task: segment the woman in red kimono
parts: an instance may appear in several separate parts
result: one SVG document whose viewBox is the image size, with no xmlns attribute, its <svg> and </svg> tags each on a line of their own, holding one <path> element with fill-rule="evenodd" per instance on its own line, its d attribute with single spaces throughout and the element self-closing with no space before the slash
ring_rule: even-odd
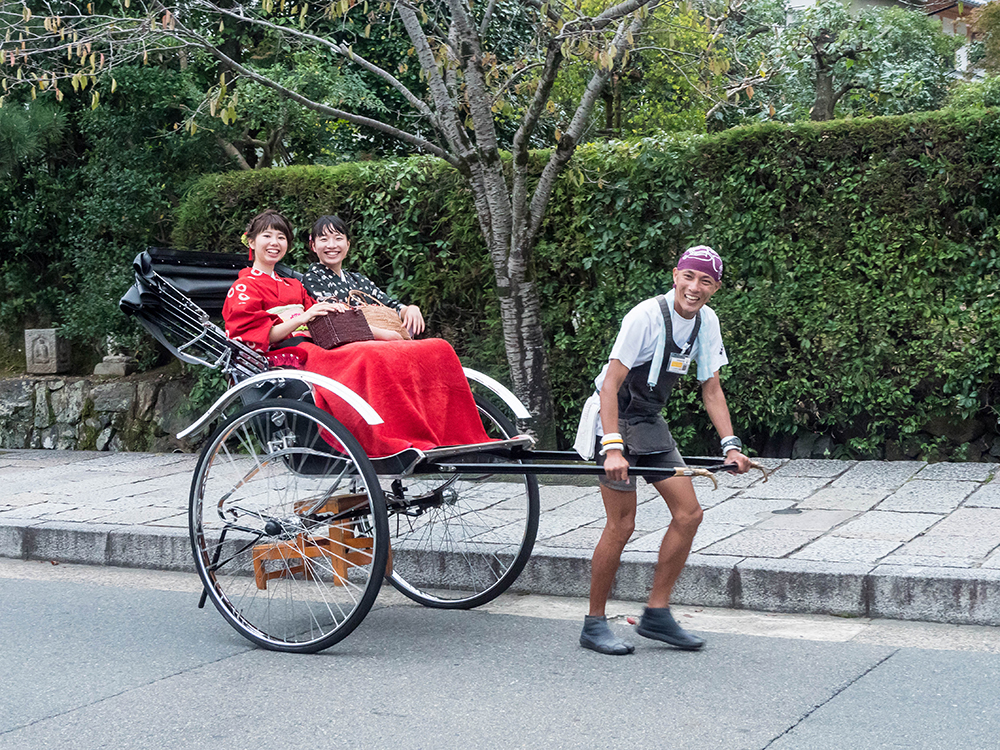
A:
<svg viewBox="0 0 1000 750">
<path fill-rule="evenodd" d="M 356 342 L 326 351 L 309 340 L 307 323 L 315 317 L 347 311 L 347 306 L 337 302 L 316 302 L 297 280 L 277 276 L 274 266 L 285 257 L 293 232 L 290 223 L 279 213 L 268 210 L 253 219 L 246 230 L 253 266 L 243 270 L 228 292 L 223 311 L 227 336 L 267 354 L 273 363 L 284 365 L 292 361 L 304 369 L 334 378 L 365 398 L 386 421 L 380 425 L 368 425 L 355 411 L 327 390 L 316 389 L 316 403 L 344 424 L 372 457 L 388 456 L 410 447 L 425 449 L 447 445 L 464 445 L 489 441 L 457 355 L 448 343 L 442 339 L 404 340 L 395 332 L 372 328 L 376 341 Z"/>
</svg>

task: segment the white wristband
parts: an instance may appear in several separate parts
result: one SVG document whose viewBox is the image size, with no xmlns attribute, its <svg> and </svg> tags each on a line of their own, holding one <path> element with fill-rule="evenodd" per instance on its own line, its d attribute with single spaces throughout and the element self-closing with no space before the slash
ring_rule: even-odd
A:
<svg viewBox="0 0 1000 750">
<path fill-rule="evenodd" d="M 611 442 L 622 442 L 623 440 L 621 433 L 608 433 L 601 437 L 601 441 L 602 445 Z"/>
<path fill-rule="evenodd" d="M 612 450 L 616 450 L 620 451 L 624 454 L 624 443 L 616 441 L 602 446 L 599 454 L 602 456 L 606 455 L 608 451 Z"/>
</svg>

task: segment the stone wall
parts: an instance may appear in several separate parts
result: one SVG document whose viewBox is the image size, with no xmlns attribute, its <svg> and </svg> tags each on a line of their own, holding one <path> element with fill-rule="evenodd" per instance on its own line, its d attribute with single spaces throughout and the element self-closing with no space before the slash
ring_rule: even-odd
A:
<svg viewBox="0 0 1000 750">
<path fill-rule="evenodd" d="M 0 448 L 28 448 L 113 451 L 190 451 L 193 445 L 175 438 L 176 433 L 191 423 L 201 413 L 190 405 L 188 398 L 192 383 L 189 378 L 144 374 L 117 380 L 83 377 L 33 376 L 0 380 Z"/>
</svg>

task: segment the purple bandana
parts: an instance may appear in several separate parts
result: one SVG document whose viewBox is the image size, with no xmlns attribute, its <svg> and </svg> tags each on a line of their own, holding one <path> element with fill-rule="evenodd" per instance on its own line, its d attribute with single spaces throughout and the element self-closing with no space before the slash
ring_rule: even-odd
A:
<svg viewBox="0 0 1000 750">
<path fill-rule="evenodd" d="M 716 281 L 720 283 L 723 269 L 723 263 L 721 257 L 710 247 L 701 245 L 690 248 L 683 253 L 676 264 L 678 270 L 690 269 L 704 273 L 712 277 Z"/>
</svg>

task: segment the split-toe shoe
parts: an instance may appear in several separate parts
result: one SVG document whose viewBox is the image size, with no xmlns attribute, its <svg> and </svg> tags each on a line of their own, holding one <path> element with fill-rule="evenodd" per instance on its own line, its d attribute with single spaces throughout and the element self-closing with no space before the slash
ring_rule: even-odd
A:
<svg viewBox="0 0 1000 750">
<path fill-rule="evenodd" d="M 674 620 L 669 608 L 656 608 L 646 607 L 636 630 L 639 635 L 667 643 L 680 649 L 689 650 L 698 650 L 704 646 L 705 640 L 686 631 Z"/>
<path fill-rule="evenodd" d="M 580 645 L 603 654 L 614 655 L 624 655 L 631 654 L 634 650 L 634 646 L 624 641 L 614 634 L 608 624 L 605 616 L 594 616 L 586 615 L 584 625 L 580 637 Z"/>
</svg>

